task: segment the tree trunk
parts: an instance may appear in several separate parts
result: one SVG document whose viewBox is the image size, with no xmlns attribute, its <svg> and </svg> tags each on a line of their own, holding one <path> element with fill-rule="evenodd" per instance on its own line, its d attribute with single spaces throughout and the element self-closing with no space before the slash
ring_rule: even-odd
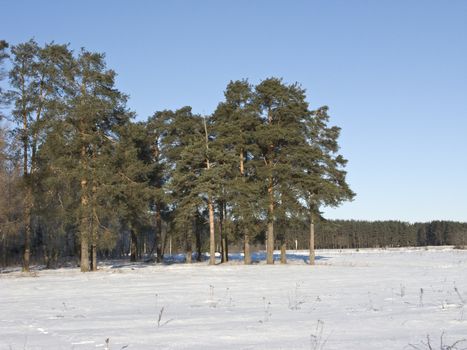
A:
<svg viewBox="0 0 467 350">
<path fill-rule="evenodd" d="M 44 264 L 46 269 L 50 269 L 51 267 L 51 259 L 50 254 L 48 250 L 48 248 L 46 244 L 43 244 L 42 247 L 43 256 Z"/>
<path fill-rule="evenodd" d="M 281 264 L 285 264 L 287 263 L 286 250 L 286 244 L 285 240 L 281 242 Z"/>
<path fill-rule="evenodd" d="M 138 242 L 136 233 L 132 227 L 130 227 L 131 238 L 130 257 L 130 261 L 132 262 L 136 262 L 137 258 L 137 250 Z"/>
<path fill-rule="evenodd" d="M 156 262 L 161 264 L 162 260 L 162 246 L 163 248 L 162 241 L 162 225 L 161 210 L 161 206 L 158 202 L 156 205 L 155 221 L 156 219 L 156 231 L 155 235 L 156 245 Z"/>
<path fill-rule="evenodd" d="M 30 260 L 30 251 L 31 229 L 31 217 L 32 197 L 32 193 L 31 188 L 29 182 L 27 185 L 24 212 L 24 223 L 25 227 L 24 238 L 24 246 L 23 263 L 22 272 L 29 272 Z"/>
<path fill-rule="evenodd" d="M 192 262 L 192 240 L 193 224 L 191 224 L 192 227 L 187 231 L 186 248 L 186 263 L 191 264 Z"/>
<path fill-rule="evenodd" d="M 26 186 L 26 193 L 23 212 L 24 228 L 25 229 L 24 236 L 24 244 L 23 265 L 22 269 L 25 273 L 29 271 L 30 259 L 30 250 L 31 228 L 31 218 L 32 196 L 29 172 L 28 171 L 28 150 L 29 146 L 28 129 L 28 116 L 26 110 L 26 108 L 23 104 L 23 111 L 22 115 L 23 123 L 22 135 L 23 149 L 23 178 L 25 182 Z"/>
<path fill-rule="evenodd" d="M 227 233 L 225 228 L 226 214 L 226 207 L 225 202 L 221 202 L 219 206 L 219 225 L 221 248 L 221 262 L 227 262 L 228 260 L 228 244 Z"/>
<path fill-rule="evenodd" d="M 216 261 L 215 252 L 215 239 L 214 218 L 214 214 L 213 205 L 211 200 L 209 197 L 208 202 L 209 219 L 210 237 L 210 257 L 209 264 L 211 265 L 215 265 Z"/>
<path fill-rule="evenodd" d="M 273 178 L 272 173 L 273 161 L 272 161 L 274 145 L 270 143 L 269 147 L 269 157 L 272 158 L 267 161 L 267 165 L 269 168 L 270 175 L 269 173 L 268 195 L 269 197 L 268 220 L 267 229 L 267 244 L 266 248 L 267 254 L 267 264 L 274 264 L 273 254 L 274 250 L 274 197 Z M 268 109 L 268 124 L 272 126 L 273 118 L 270 106 Z"/>
<path fill-rule="evenodd" d="M 196 242 L 195 241 L 196 253 L 196 260 L 197 262 L 201 262 L 202 258 L 202 240 L 201 233 L 198 226 L 199 219 L 199 215 L 197 210 L 196 218 L 194 221 L 193 225 L 194 225 L 195 238 Z"/>
<path fill-rule="evenodd" d="M 229 249 L 228 230 L 227 232 L 226 227 L 225 223 L 226 223 L 228 219 L 227 214 L 227 210 L 225 202 L 224 202 L 223 206 L 224 218 L 224 247 L 225 261 L 228 262 L 229 260 Z"/>
<path fill-rule="evenodd" d="M 89 225 L 88 210 L 88 206 L 89 202 L 87 194 L 87 180 L 83 178 L 81 181 L 81 208 L 80 231 L 80 239 L 81 251 L 80 264 L 81 272 L 88 272 L 90 268 L 89 263 Z M 81 153 L 85 152 L 84 145 L 81 152 Z"/>
<path fill-rule="evenodd" d="M 171 256 L 171 237 L 168 237 L 168 232 L 167 223 L 163 224 L 165 223 L 163 221 L 162 226 L 163 231 L 162 238 L 162 243 L 163 241 L 161 252 L 161 263 L 162 261 L 163 263 L 166 250 L 168 238 L 169 238 L 170 244 L 170 253 L 169 253 Z"/>
<path fill-rule="evenodd" d="M 93 241 L 91 245 L 91 270 L 93 271 L 97 271 L 97 246 L 93 239 Z"/>
<path fill-rule="evenodd" d="M 252 263 L 251 257 L 250 236 L 248 228 L 244 228 L 244 264 L 249 265 Z M 241 177 L 242 177 L 244 182 L 245 182 L 244 169 L 244 151 L 241 147 L 239 159 L 240 157 L 240 165 L 239 165 Z"/>
<path fill-rule="evenodd" d="M 87 272 L 90 270 L 89 261 L 89 244 L 86 232 L 81 232 L 80 235 L 81 252 L 80 265 L 81 272 Z"/>
<path fill-rule="evenodd" d="M 310 236 L 309 238 L 310 240 L 309 245 L 310 243 L 309 252 L 310 265 L 315 265 L 315 238 L 314 225 L 313 214 L 310 214 L 310 229 L 309 227 L 310 233 L 309 231 Z"/>
<path fill-rule="evenodd" d="M 218 225 L 219 232 L 219 237 L 221 256 L 221 263 L 223 263 L 226 261 L 225 258 L 224 236 L 224 226 L 223 228 L 224 220 L 223 204 L 220 200 L 219 206 L 219 227 Z"/>
<path fill-rule="evenodd" d="M 222 261 L 224 262 L 228 262 L 228 241 L 226 235 L 224 234 L 222 241 Z"/>
<path fill-rule="evenodd" d="M 214 217 L 214 213 L 212 199 L 208 193 L 207 203 L 208 202 L 209 221 L 210 235 L 210 258 L 209 265 L 215 265 L 215 234 Z M 205 140 L 206 151 L 210 150 L 209 149 L 209 141 L 206 121 L 204 118 Z M 208 157 L 208 153 L 206 153 L 206 168 L 209 172 L 210 166 L 210 162 Z"/>
<path fill-rule="evenodd" d="M 97 271 L 97 249 L 98 229 L 98 219 L 95 207 L 95 200 L 97 189 L 98 188 L 94 185 L 92 189 L 92 197 L 93 215 L 91 221 L 91 271 Z M 93 157 L 94 159 L 94 155 L 93 153 Z M 93 176 L 94 178 L 94 173 Z"/>
<path fill-rule="evenodd" d="M 91 232 L 92 230 L 91 241 L 91 271 L 97 271 L 97 223 L 95 219 L 94 220 L 93 218 Z"/>
<path fill-rule="evenodd" d="M 7 266 L 7 245 L 6 236 L 3 232 L 1 236 L 2 254 L 2 266 L 5 267 Z"/>
<path fill-rule="evenodd" d="M 266 244 L 267 260 L 267 264 L 274 264 L 273 254 L 274 250 L 274 201 L 273 190 L 272 177 L 269 180 L 268 192 L 269 198 L 269 208 L 267 230 L 267 240 Z"/>
<path fill-rule="evenodd" d="M 249 265 L 252 263 L 251 256 L 250 238 L 248 229 L 244 229 L 244 263 L 245 265 Z"/>
</svg>

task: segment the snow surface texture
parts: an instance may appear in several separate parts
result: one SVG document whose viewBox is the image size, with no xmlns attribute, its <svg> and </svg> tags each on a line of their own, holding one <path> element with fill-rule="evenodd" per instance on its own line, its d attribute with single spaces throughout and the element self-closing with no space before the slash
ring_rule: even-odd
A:
<svg viewBox="0 0 467 350">
<path fill-rule="evenodd" d="M 238 262 L 209 267 L 205 262 L 191 265 L 177 264 L 158 266 L 145 264 L 103 265 L 98 272 L 82 274 L 77 269 L 41 270 L 26 276 L 18 272 L 0 273 L 0 350 L 33 349 L 239 349 L 360 349 L 411 349 L 411 344 L 423 350 L 429 334 L 432 349 L 439 349 L 442 340 L 445 346 L 467 337 L 467 250 L 440 249 L 350 250 L 318 250 L 317 266 L 304 264 L 306 252 L 289 252 L 289 264 L 269 266 L 262 263 L 244 267 Z M 467 342 L 458 347 L 467 348 Z"/>
</svg>

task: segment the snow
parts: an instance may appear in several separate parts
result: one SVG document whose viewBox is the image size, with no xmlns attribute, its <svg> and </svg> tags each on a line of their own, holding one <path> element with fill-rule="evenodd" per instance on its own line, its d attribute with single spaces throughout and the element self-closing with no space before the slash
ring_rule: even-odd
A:
<svg viewBox="0 0 467 350">
<path fill-rule="evenodd" d="M 21 349 L 217 349 L 409 349 L 411 344 L 426 350 L 427 334 L 434 349 L 467 337 L 467 251 L 446 247 L 425 249 L 318 250 L 317 266 L 305 265 L 307 252 L 288 252 L 289 264 L 272 266 L 261 263 L 245 267 L 237 260 L 227 264 L 209 266 L 205 263 L 161 265 L 119 263 L 102 265 L 98 272 L 82 274 L 76 269 L 38 270 L 28 275 L 15 271 L 0 274 L 0 350 Z M 467 347 L 463 342 L 459 348 Z"/>
</svg>

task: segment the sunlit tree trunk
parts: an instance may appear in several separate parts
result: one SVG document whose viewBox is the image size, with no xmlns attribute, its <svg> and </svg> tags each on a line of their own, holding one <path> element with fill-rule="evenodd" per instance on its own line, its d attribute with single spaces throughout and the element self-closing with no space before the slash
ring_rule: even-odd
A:
<svg viewBox="0 0 467 350">
<path fill-rule="evenodd" d="M 210 259 L 209 263 L 210 265 L 214 265 L 216 261 L 215 254 L 215 240 L 214 219 L 214 214 L 213 205 L 211 200 L 209 197 L 208 202 L 209 219 L 210 239 Z"/>
<path fill-rule="evenodd" d="M 249 231 L 246 227 L 244 230 L 244 264 L 248 265 L 252 263 L 251 255 L 250 238 Z"/>
<path fill-rule="evenodd" d="M 309 255 L 310 265 L 314 265 L 315 263 L 315 237 L 314 222 L 313 213 L 310 213 L 310 218 L 309 237 Z"/>
<path fill-rule="evenodd" d="M 281 264 L 285 264 L 287 263 L 286 250 L 286 244 L 285 240 L 281 242 Z"/>
</svg>

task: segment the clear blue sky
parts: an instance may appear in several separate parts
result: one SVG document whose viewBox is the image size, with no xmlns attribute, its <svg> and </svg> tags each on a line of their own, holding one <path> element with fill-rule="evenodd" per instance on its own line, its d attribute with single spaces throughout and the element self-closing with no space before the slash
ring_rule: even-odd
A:
<svg viewBox="0 0 467 350">
<path fill-rule="evenodd" d="M 348 160 L 348 180 L 358 197 L 336 209 L 325 209 L 327 218 L 394 219 L 413 222 L 440 219 L 467 221 L 467 1 L 349 1 L 345 0 L 299 1 L 137 1 L 42 1 L 0 0 L 0 37 L 14 44 L 33 37 L 41 43 L 54 40 L 59 43 L 69 42 L 73 48 L 85 47 L 90 50 L 105 52 L 109 66 L 118 71 L 118 87 L 131 96 L 129 105 L 142 120 L 157 110 L 190 105 L 199 113 L 211 113 L 222 98 L 228 80 L 247 78 L 254 84 L 269 76 L 283 77 L 286 82 L 299 82 L 307 89 L 310 106 L 329 105 L 333 123 L 342 127 L 341 151 Z"/>
</svg>

